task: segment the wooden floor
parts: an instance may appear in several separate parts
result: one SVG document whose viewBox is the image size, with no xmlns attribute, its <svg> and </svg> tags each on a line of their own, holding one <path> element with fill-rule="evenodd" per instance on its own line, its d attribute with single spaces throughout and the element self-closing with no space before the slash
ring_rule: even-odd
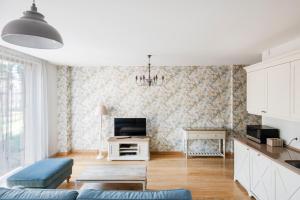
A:
<svg viewBox="0 0 300 200">
<path fill-rule="evenodd" d="M 92 153 L 73 153 L 68 156 L 74 159 L 73 175 L 70 183 L 63 183 L 60 188 L 74 189 L 74 178 L 80 174 L 85 168 L 92 165 L 111 164 L 121 164 L 125 163 L 134 164 L 141 164 L 146 163 L 148 172 L 147 181 L 148 179 L 147 189 L 153 190 L 166 189 L 175 189 L 180 188 L 189 189 L 192 193 L 193 199 L 214 199 L 218 200 L 225 199 L 235 199 L 237 200 L 250 199 L 244 189 L 237 183 L 233 181 L 233 159 L 229 158 L 224 161 L 222 158 L 194 158 L 186 160 L 185 157 L 179 154 L 165 153 L 166 154 L 159 153 L 151 155 L 151 160 L 147 162 L 141 161 L 108 161 L 105 159 L 100 161 L 95 159 L 96 154 Z M 113 185 L 118 188 L 122 186 Z"/>
</svg>

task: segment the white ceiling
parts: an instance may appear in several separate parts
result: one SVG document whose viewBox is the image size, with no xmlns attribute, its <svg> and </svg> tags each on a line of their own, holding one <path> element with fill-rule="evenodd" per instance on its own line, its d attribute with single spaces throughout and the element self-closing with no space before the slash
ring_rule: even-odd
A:
<svg viewBox="0 0 300 200">
<path fill-rule="evenodd" d="M 146 55 L 150 53 L 154 55 L 153 60 L 153 65 L 165 65 L 169 66 L 241 64 L 251 64 L 260 60 L 260 52 L 264 50 L 300 36 L 300 0 L 295 0 L 36 0 L 39 11 L 45 15 L 48 23 L 56 27 L 63 37 L 65 45 L 61 50 L 37 50 L 17 47 L 6 43 L 1 40 L 0 45 L 7 46 L 58 64 L 66 64 L 78 66 L 100 66 L 107 65 L 130 66 L 140 66 L 146 63 Z M 22 12 L 30 7 L 31 0 L 0 0 L 0 30 L 9 21 L 20 17 Z"/>
</svg>

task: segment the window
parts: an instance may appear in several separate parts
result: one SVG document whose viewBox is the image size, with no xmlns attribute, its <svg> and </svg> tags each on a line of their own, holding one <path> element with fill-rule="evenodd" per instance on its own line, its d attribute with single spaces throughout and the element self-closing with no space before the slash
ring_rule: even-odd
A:
<svg viewBox="0 0 300 200">
<path fill-rule="evenodd" d="M 3 60 L 2 61 L 0 57 L 0 176 L 22 165 L 24 161 L 24 99 L 24 67 L 22 64 L 11 61 Z"/>
</svg>

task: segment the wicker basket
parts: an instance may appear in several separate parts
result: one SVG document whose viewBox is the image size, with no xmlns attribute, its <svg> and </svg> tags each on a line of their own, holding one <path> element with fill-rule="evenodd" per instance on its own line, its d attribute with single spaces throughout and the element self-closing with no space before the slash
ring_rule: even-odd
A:
<svg viewBox="0 0 300 200">
<path fill-rule="evenodd" d="M 279 138 L 267 138 L 267 145 L 274 147 L 282 147 L 283 145 L 283 140 Z"/>
</svg>

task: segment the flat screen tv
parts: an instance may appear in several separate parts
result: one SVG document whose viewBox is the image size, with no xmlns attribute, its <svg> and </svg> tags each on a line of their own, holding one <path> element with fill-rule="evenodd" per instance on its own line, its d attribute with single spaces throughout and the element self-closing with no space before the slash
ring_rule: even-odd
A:
<svg viewBox="0 0 300 200">
<path fill-rule="evenodd" d="M 115 118 L 114 121 L 114 135 L 117 136 L 146 136 L 146 118 Z"/>
</svg>

